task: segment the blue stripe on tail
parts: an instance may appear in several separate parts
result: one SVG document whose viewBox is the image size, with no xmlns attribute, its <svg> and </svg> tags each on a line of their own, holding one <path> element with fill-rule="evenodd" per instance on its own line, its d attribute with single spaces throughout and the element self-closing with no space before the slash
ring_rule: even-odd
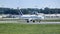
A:
<svg viewBox="0 0 60 34">
<path fill-rule="evenodd" d="M 18 15 L 23 15 L 23 12 L 22 14 L 21 9 L 18 13 L 20 14 Z"/>
</svg>

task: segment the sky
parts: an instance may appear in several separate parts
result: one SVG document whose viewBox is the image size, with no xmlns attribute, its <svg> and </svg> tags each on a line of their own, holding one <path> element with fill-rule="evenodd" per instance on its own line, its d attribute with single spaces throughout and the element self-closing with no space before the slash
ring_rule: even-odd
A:
<svg viewBox="0 0 60 34">
<path fill-rule="evenodd" d="M 11 8 L 18 8 L 16 7 L 23 8 L 43 8 L 47 7 L 52 8 L 60 8 L 60 0 L 0 0 L 0 7 L 4 7 Z"/>
</svg>

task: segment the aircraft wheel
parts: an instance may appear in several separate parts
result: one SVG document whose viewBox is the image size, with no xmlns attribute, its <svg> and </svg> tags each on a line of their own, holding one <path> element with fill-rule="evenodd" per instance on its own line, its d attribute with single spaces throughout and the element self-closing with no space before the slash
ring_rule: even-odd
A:
<svg viewBox="0 0 60 34">
<path fill-rule="evenodd" d="M 33 20 L 33 24 L 35 21 L 36 20 Z"/>
<path fill-rule="evenodd" d="M 28 19 L 27 22 L 28 23 L 29 23 Z"/>
</svg>

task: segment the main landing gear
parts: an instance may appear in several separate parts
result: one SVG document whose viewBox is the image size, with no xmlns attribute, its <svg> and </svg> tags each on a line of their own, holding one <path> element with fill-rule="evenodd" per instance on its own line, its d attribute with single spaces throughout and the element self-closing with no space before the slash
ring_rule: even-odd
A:
<svg viewBox="0 0 60 34">
<path fill-rule="evenodd" d="M 35 23 L 35 20 L 30 20 L 34 23 Z M 28 23 L 31 21 L 27 20 L 27 24 Z"/>
<path fill-rule="evenodd" d="M 32 21 L 34 23 L 35 23 L 35 20 L 31 20 L 31 21 L 27 20 L 27 24 L 28 23 Z M 39 24 L 41 21 L 42 20 L 38 20 Z"/>
</svg>

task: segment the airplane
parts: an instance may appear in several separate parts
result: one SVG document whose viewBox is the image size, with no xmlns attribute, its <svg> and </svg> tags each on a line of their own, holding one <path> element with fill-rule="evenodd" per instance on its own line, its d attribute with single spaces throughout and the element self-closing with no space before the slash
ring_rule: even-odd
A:
<svg viewBox="0 0 60 34">
<path fill-rule="evenodd" d="M 36 11 L 35 13 L 31 15 L 32 14 L 23 14 L 20 10 L 19 13 L 18 11 L 19 15 L 8 15 L 3 17 L 8 18 L 17 18 L 22 19 L 27 21 L 28 24 L 31 20 L 34 24 L 37 20 L 40 24 L 40 21 L 44 19 L 44 16 L 42 15 L 38 15 L 38 13 Z"/>
<path fill-rule="evenodd" d="M 40 24 L 40 21 L 44 19 L 44 16 L 42 15 L 38 15 L 37 12 L 35 14 L 29 15 L 25 15 L 20 11 L 19 13 L 20 17 L 19 18 L 27 21 L 28 24 L 31 20 L 34 24 L 35 21 L 39 21 Z"/>
</svg>

